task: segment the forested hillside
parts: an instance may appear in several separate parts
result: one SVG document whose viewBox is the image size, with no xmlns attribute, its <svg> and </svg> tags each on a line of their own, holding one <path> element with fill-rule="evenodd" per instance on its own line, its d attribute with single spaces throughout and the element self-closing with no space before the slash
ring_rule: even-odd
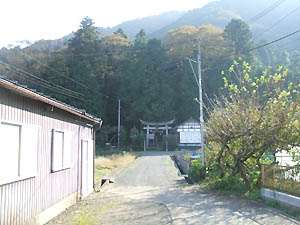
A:
<svg viewBox="0 0 300 225">
<path fill-rule="evenodd" d="M 299 28 L 295 21 L 300 21 L 300 4 L 295 0 L 279 0 L 275 1 L 265 0 L 253 0 L 249 1 L 231 0 L 224 0 L 220 1 L 216 1 L 208 4 L 201 8 L 189 11 L 172 23 L 150 34 L 151 37 L 162 38 L 169 30 L 177 28 L 184 25 L 192 25 L 196 27 L 207 24 L 211 24 L 219 28 L 224 29 L 231 19 L 238 18 L 247 22 L 254 36 L 254 41 L 259 42 L 262 40 L 271 40 L 291 32 Z M 296 45 L 291 44 L 287 46 L 292 50 Z M 299 45 L 295 47 L 299 49 Z"/>
<path fill-rule="evenodd" d="M 172 23 L 178 19 L 186 13 L 185 11 L 171 11 L 169 12 L 163 13 L 161 14 L 133 20 L 124 22 L 111 28 L 107 27 L 108 28 L 99 28 L 100 33 L 104 35 L 109 34 L 115 32 L 120 28 L 124 31 L 131 40 L 135 40 L 135 35 L 140 31 L 138 30 L 143 29 L 149 34 L 150 34 Z"/>
<path fill-rule="evenodd" d="M 88 112 L 100 117 L 104 120 L 104 124 L 113 127 L 117 125 L 118 99 L 121 99 L 121 115 L 124 137 L 129 137 L 130 130 L 135 126 L 140 127 L 139 119 L 154 121 L 169 120 L 175 118 L 177 124 L 191 117 L 198 118 L 199 106 L 196 99 L 198 95 L 198 88 L 189 64 L 184 58 L 189 57 L 195 58 L 197 52 L 197 38 L 200 31 L 201 37 L 201 50 L 204 98 L 205 106 L 209 106 L 211 101 L 222 92 L 223 82 L 222 71 L 227 71 L 235 59 L 249 62 L 252 67 L 252 76 L 260 74 L 263 69 L 270 66 L 276 68 L 279 64 L 289 69 L 289 81 L 298 81 L 300 66 L 300 52 L 296 50 L 282 50 L 273 45 L 261 47 L 254 51 L 247 51 L 258 45 L 254 42 L 252 33 L 248 24 L 239 19 L 229 20 L 230 15 L 238 15 L 236 13 L 222 14 L 229 22 L 221 29 L 213 25 L 191 26 L 180 26 L 175 29 L 168 30 L 163 40 L 150 38 L 142 28 L 131 41 L 126 32 L 121 29 L 107 35 L 99 34 L 99 30 L 88 17 L 81 22 L 80 27 L 64 45 L 52 45 L 52 42 L 41 41 L 23 49 L 17 47 L 12 49 L 0 49 L 0 74 L 36 89 L 60 100 L 80 108 L 84 108 Z M 214 4 L 226 3 L 230 0 L 226 0 Z M 282 39 L 275 44 L 283 44 Z M 288 40 L 294 40 L 296 34 Z"/>
</svg>

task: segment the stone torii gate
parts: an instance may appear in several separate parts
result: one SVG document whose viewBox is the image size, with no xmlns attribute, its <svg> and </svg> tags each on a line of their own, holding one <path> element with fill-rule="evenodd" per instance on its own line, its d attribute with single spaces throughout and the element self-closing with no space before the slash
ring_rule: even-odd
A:
<svg viewBox="0 0 300 225">
<path fill-rule="evenodd" d="M 140 120 L 144 127 L 143 129 L 147 131 L 146 140 L 146 144 L 147 148 L 149 145 L 149 141 L 150 131 L 153 130 L 165 130 L 166 136 L 168 136 L 168 133 L 169 129 L 172 129 L 172 127 L 168 126 L 174 123 L 175 119 L 172 119 L 174 120 L 163 122 L 149 122 L 141 120 Z M 166 141 L 166 151 L 168 151 L 168 141 Z"/>
</svg>

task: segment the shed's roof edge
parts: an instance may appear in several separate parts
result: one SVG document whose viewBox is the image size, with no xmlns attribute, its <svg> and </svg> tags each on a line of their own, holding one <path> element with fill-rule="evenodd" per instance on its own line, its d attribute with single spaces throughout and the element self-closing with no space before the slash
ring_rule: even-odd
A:
<svg viewBox="0 0 300 225">
<path fill-rule="evenodd" d="M 102 123 L 102 119 L 93 116 L 89 114 L 84 110 L 80 109 L 78 109 L 72 106 L 50 97 L 42 93 L 40 93 L 35 90 L 31 89 L 26 86 L 19 84 L 15 81 L 9 80 L 2 76 L 0 76 L 0 86 L 13 91 L 19 94 L 32 99 L 43 102 L 52 106 L 54 106 L 62 110 L 66 111 L 70 113 L 78 116 L 94 123 L 95 124 L 100 124 Z"/>
</svg>

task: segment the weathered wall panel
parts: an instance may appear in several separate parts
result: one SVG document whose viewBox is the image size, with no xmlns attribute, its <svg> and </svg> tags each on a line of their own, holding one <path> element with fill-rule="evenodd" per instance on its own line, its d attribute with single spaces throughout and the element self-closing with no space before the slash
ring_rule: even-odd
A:
<svg viewBox="0 0 300 225">
<path fill-rule="evenodd" d="M 0 224 L 23 224 L 28 220 L 34 217 L 54 204 L 62 200 L 68 196 L 80 190 L 81 170 L 81 147 L 80 143 L 81 139 L 93 139 L 92 129 L 85 126 L 86 122 L 76 121 L 74 115 L 55 108 L 51 112 L 51 107 L 45 104 L 23 97 L 0 87 L 0 119 L 14 123 L 18 123 L 39 126 L 38 151 L 38 173 L 36 177 L 3 185 L 0 185 Z M 55 129 L 72 132 L 72 164 L 71 168 L 59 172 L 51 173 L 51 129 Z"/>
</svg>

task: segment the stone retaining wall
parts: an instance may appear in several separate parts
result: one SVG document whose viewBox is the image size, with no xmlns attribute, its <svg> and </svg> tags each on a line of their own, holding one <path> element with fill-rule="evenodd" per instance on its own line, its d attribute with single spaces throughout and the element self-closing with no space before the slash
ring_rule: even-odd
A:
<svg viewBox="0 0 300 225">
<path fill-rule="evenodd" d="M 184 159 L 184 155 L 188 154 L 192 155 L 192 152 L 186 151 L 177 151 L 175 154 L 176 161 L 178 166 L 183 174 L 188 174 L 188 172 L 190 165 L 190 161 L 188 161 Z"/>
</svg>

